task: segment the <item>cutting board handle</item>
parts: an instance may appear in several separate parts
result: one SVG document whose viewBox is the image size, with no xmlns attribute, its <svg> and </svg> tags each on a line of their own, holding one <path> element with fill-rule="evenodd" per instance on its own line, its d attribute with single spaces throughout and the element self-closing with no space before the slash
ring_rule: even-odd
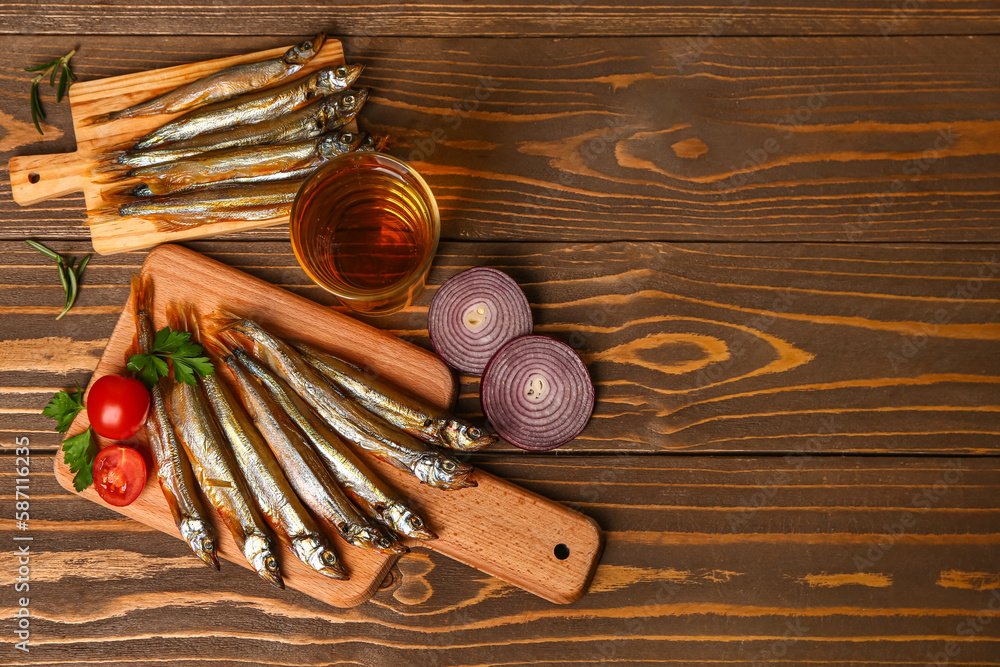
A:
<svg viewBox="0 0 1000 667">
<path fill-rule="evenodd" d="M 420 505 L 419 509 L 439 535 L 439 539 L 423 542 L 407 540 L 407 544 L 429 548 L 511 583 L 555 603 L 566 604 L 573 602 L 585 593 L 597 567 L 603 547 L 603 534 L 594 520 L 567 507 L 477 469 L 478 487 L 453 491 L 424 491 L 423 498 L 433 497 L 435 502 Z M 379 462 L 380 469 L 393 477 L 397 487 L 406 487 L 404 493 L 412 502 L 417 496 L 418 484 Z"/>
<path fill-rule="evenodd" d="M 10 180 L 13 198 L 19 205 L 26 206 L 83 190 L 85 181 L 83 172 L 85 163 L 77 152 L 61 154 L 18 156 L 9 159 Z"/>
</svg>

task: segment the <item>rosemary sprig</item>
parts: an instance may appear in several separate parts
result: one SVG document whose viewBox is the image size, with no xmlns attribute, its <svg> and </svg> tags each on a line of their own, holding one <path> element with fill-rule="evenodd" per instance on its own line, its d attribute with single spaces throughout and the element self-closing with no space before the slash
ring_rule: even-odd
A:
<svg viewBox="0 0 1000 667">
<path fill-rule="evenodd" d="M 31 80 L 31 92 L 29 98 L 31 109 L 32 119 L 37 130 L 40 134 L 44 134 L 40 126 L 40 120 L 44 120 L 46 116 L 40 100 L 39 85 L 45 76 L 49 74 L 49 82 L 51 87 L 56 88 L 56 76 L 59 75 L 59 81 L 57 91 L 57 103 L 61 101 L 64 96 L 70 82 L 77 78 L 72 71 L 69 61 L 76 53 L 76 49 L 61 57 L 34 67 L 24 68 L 28 72 L 39 72 Z"/>
<path fill-rule="evenodd" d="M 76 256 L 72 257 L 67 261 L 65 257 L 44 245 L 33 240 L 26 240 L 27 245 L 48 257 L 55 260 L 59 275 L 60 282 L 65 292 L 65 307 L 55 319 L 61 319 L 74 305 L 78 295 L 83 273 L 90 260 L 91 255 L 85 256 L 78 265 L 74 266 L 76 262 Z"/>
</svg>

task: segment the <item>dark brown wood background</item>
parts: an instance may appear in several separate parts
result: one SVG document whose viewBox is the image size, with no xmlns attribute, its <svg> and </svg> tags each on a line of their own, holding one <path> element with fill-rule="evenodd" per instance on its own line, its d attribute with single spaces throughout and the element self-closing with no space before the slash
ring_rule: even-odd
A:
<svg viewBox="0 0 1000 667">
<path fill-rule="evenodd" d="M 89 250 L 79 194 L 21 209 L 11 199 L 6 171 L 0 171 L 0 456 L 2 612 L 9 619 L 15 608 L 14 437 L 31 439 L 31 653 L 13 649 L 13 623 L 5 622 L 0 664 L 93 665 L 650 665 L 980 665 L 1000 663 L 1000 347 L 1000 69 L 1000 4 L 968 1 L 816 2 L 602 3 L 568 0 L 545 5 L 470 2 L 174 4 L 117 0 L 99 4 L 46 2 L 0 5 L 0 157 L 74 149 L 69 111 L 42 88 L 49 116 L 40 139 L 30 124 L 26 68 L 79 46 L 73 65 L 83 80 L 283 45 L 320 27 L 343 39 L 349 58 L 367 63 L 363 83 L 375 90 L 361 123 L 395 138 L 391 151 L 425 172 L 442 205 L 444 238 L 426 293 L 408 310 L 377 323 L 426 347 L 425 312 L 433 288 L 464 267 L 487 264 L 510 272 L 528 293 L 539 330 L 573 344 L 588 362 L 599 393 L 594 418 L 581 438 L 551 454 L 526 454 L 506 445 L 474 457 L 480 466 L 586 512 L 607 531 L 607 548 L 590 593 L 572 606 L 555 606 L 438 555 L 419 550 L 403 559 L 372 602 L 342 611 L 292 591 L 277 592 L 239 567 L 212 573 L 193 560 L 182 543 L 64 492 L 50 474 L 58 437 L 40 411 L 53 391 L 86 382 L 126 299 L 128 275 L 142 264 L 144 252 L 93 259 L 76 309 L 56 323 L 62 292 L 50 263 L 22 243 L 31 237 L 78 256 Z M 215 258 L 321 302 L 331 302 L 297 267 L 282 227 L 187 244 Z M 476 380 L 462 377 L 461 412 L 480 419 Z"/>
</svg>

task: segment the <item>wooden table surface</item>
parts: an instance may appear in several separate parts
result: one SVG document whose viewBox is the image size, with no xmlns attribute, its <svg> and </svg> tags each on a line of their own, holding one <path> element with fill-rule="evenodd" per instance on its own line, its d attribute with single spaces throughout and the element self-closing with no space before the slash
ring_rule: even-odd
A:
<svg viewBox="0 0 1000 667">
<path fill-rule="evenodd" d="M 547 4 L 434 2 L 354 4 L 114 0 L 101 3 L 19 3 L 0 5 L 0 158 L 74 149 L 69 110 L 42 87 L 48 118 L 40 139 L 30 124 L 26 68 L 79 47 L 72 64 L 82 80 L 280 46 L 323 28 L 343 39 L 348 57 L 367 64 L 362 82 L 375 90 L 361 124 L 396 138 L 392 151 L 425 172 L 442 206 L 443 242 L 426 291 L 411 308 L 377 323 L 426 347 L 425 312 L 434 287 L 466 266 L 501 267 L 524 285 L 541 331 L 571 343 L 587 360 L 599 395 L 593 420 L 580 438 L 551 454 L 528 454 L 504 445 L 474 458 L 484 468 L 588 513 L 607 531 L 607 547 L 589 594 L 571 606 L 556 606 L 424 549 L 403 558 L 373 600 L 352 610 L 335 609 L 294 591 L 278 592 L 238 566 L 212 573 L 191 557 L 183 543 L 62 491 L 51 475 L 58 438 L 40 411 L 55 390 L 86 382 L 126 299 L 128 279 L 146 253 L 93 258 L 76 309 L 56 322 L 63 294 L 51 264 L 22 243 L 31 237 L 78 256 L 89 249 L 80 194 L 22 209 L 12 202 L 6 170 L 0 173 L 0 378 L 3 616 L 10 619 L 21 595 L 30 596 L 31 651 L 14 650 L 13 622 L 3 623 L 2 665 L 466 665 L 986 665 L 1000 662 L 1000 395 L 1000 157 L 1000 5 L 959 0 L 896 2 L 707 0 L 696 5 L 637 0 L 620 4 L 567 0 Z M 282 226 L 186 245 L 315 300 L 331 302 L 298 268 Z M 31 441 L 31 594 L 15 592 L 14 438 Z M 476 380 L 462 377 L 461 413 L 479 418 Z"/>
</svg>

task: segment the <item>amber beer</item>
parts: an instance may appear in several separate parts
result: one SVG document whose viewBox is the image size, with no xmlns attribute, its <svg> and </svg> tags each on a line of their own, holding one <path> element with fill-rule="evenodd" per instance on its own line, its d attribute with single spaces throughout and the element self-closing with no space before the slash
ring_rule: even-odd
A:
<svg viewBox="0 0 1000 667">
<path fill-rule="evenodd" d="M 440 228 L 439 212 L 432 193 L 423 178 L 406 163 L 380 153 L 350 153 L 336 158 L 319 170 L 303 185 L 292 207 L 291 240 L 297 259 L 311 279 L 337 296 L 345 305 L 359 313 L 381 315 L 398 311 L 410 303 L 415 292 L 421 289 L 439 240 Z"/>
</svg>

